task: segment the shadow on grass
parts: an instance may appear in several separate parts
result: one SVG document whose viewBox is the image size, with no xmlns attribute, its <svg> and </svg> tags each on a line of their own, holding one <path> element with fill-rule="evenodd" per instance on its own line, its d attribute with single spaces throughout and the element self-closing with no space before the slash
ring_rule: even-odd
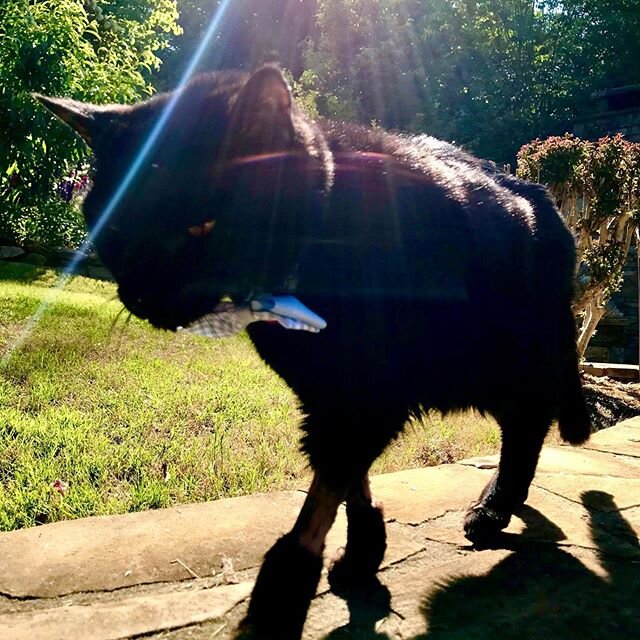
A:
<svg viewBox="0 0 640 640">
<path fill-rule="evenodd" d="M 557 546 L 526 541 L 519 536 L 504 536 L 502 548 L 512 549 L 513 553 L 484 576 L 459 578 L 440 587 L 428 597 L 423 606 L 429 632 L 413 640 L 501 639 L 538 640 L 612 639 L 637 637 L 640 620 L 638 605 L 640 601 L 640 564 L 638 539 L 633 530 L 617 509 L 611 495 L 591 490 L 582 494 L 582 500 L 589 513 L 592 538 L 596 545 L 599 564 L 606 576 L 597 575 L 575 557 Z M 565 539 L 562 531 L 533 508 L 525 507 L 519 515 L 528 528 L 543 529 L 556 540 Z M 611 535 L 619 542 L 621 555 L 612 553 Z M 596 503 L 599 509 L 589 508 Z"/>
<path fill-rule="evenodd" d="M 39 280 L 49 270 L 45 267 L 40 267 L 24 263 L 4 261 L 0 261 L 0 282 L 10 282 L 20 284 L 30 284 Z"/>
</svg>

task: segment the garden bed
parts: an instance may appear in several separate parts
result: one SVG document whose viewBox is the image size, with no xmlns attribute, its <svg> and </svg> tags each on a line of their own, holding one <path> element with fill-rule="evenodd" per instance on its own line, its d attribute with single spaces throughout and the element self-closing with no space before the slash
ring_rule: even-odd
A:
<svg viewBox="0 0 640 640">
<path fill-rule="evenodd" d="M 595 431 L 614 425 L 624 419 L 640 415 L 640 382 L 624 382 L 605 377 L 599 377 L 583 374 L 583 385 L 588 408 Z"/>
</svg>

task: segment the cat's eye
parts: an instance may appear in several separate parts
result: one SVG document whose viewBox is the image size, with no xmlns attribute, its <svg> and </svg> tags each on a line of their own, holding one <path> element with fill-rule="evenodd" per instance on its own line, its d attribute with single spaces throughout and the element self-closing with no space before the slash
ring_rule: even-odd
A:
<svg viewBox="0 0 640 640">
<path fill-rule="evenodd" d="M 188 232 L 191 236 L 200 238 L 205 236 L 209 234 L 213 229 L 216 223 L 216 220 L 207 220 L 201 224 L 192 226 L 187 229 Z"/>
</svg>

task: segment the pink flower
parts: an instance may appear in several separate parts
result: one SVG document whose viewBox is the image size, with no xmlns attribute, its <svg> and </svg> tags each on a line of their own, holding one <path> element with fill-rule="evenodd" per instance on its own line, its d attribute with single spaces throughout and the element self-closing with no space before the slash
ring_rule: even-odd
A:
<svg viewBox="0 0 640 640">
<path fill-rule="evenodd" d="M 51 488 L 58 492 L 61 496 L 65 496 L 69 488 L 69 484 L 61 480 L 57 479 L 52 483 Z"/>
</svg>

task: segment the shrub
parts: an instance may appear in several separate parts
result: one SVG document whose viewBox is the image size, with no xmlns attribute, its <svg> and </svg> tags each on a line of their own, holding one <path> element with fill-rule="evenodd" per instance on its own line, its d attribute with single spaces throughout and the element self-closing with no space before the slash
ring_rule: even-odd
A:
<svg viewBox="0 0 640 640">
<path fill-rule="evenodd" d="M 567 223 L 576 236 L 579 281 L 581 285 L 579 295 L 573 306 L 574 311 L 580 322 L 577 350 L 582 357 L 611 296 L 622 285 L 623 269 L 633 239 L 637 237 L 638 223 L 640 219 L 640 144 L 627 142 L 622 135 L 608 136 L 594 142 L 585 141 L 567 133 L 564 137 L 551 137 L 544 141 L 536 140 L 522 147 L 518 154 L 518 177 L 547 185 Z"/>
<path fill-rule="evenodd" d="M 86 165 L 88 151 L 70 130 L 55 120 L 30 96 L 31 92 L 68 96 L 96 102 L 128 102 L 153 92 L 149 81 L 150 73 L 160 63 L 155 53 L 163 47 L 169 34 L 178 32 L 175 0 L 138 0 L 134 3 L 123 0 L 4 0 L 0 5 L 0 168 L 0 234 L 21 242 L 27 239 L 55 245 L 77 244 L 83 233 L 76 200 L 60 192 L 60 187 Z"/>
</svg>

